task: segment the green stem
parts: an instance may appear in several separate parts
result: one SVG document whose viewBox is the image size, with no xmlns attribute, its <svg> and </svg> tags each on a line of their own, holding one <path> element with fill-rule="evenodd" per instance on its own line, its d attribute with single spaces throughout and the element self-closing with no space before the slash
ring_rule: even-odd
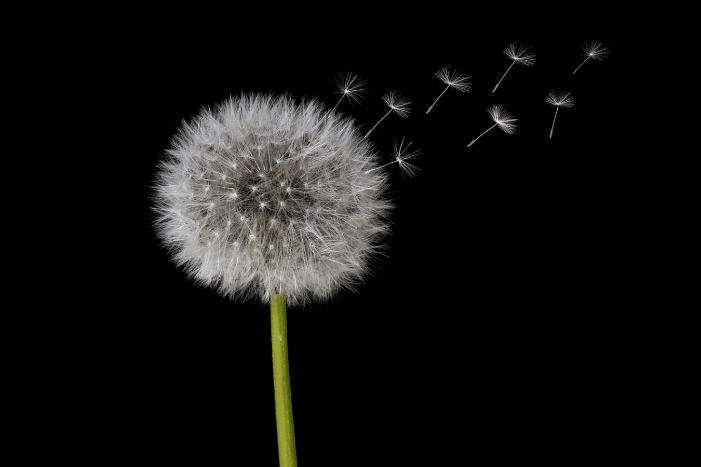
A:
<svg viewBox="0 0 701 467">
<path fill-rule="evenodd" d="M 273 292 L 271 300 L 271 329 L 276 416 L 280 467 L 296 467 L 297 463 L 292 410 L 288 358 L 286 303 L 284 295 L 277 295 Z"/>
</svg>

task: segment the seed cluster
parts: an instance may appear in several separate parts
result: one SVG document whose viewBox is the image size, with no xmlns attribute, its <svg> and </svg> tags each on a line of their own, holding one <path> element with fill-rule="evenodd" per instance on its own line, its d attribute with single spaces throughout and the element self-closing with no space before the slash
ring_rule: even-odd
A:
<svg viewBox="0 0 701 467">
<path fill-rule="evenodd" d="M 371 143 L 361 138 L 351 120 L 328 114 L 314 101 L 298 105 L 288 97 L 251 95 L 231 98 L 215 112 L 203 111 L 193 124 L 184 124 L 169 153 L 171 158 L 162 163 L 156 187 L 159 237 L 173 250 L 175 262 L 185 267 L 191 276 L 202 283 L 215 286 L 223 294 L 232 298 L 255 295 L 267 304 L 272 293 L 285 294 L 288 305 L 301 304 L 312 298 L 326 299 L 341 287 L 353 288 L 367 272 L 371 255 L 379 249 L 379 240 L 389 229 L 386 217 L 393 206 L 386 197 L 387 175 L 378 165 Z"/>
</svg>

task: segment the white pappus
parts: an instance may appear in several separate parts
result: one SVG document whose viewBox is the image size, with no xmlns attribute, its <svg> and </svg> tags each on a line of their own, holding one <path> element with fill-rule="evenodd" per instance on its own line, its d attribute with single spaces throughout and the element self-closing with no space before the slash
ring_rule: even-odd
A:
<svg viewBox="0 0 701 467">
<path fill-rule="evenodd" d="M 517 119 L 516 119 L 511 116 L 503 105 L 497 104 L 488 109 L 487 111 L 490 117 L 495 123 L 488 129 L 480 135 L 467 146 L 468 147 L 472 146 L 479 138 L 496 126 L 497 126 L 503 131 L 508 134 L 512 134 L 515 132 Z"/>
<path fill-rule="evenodd" d="M 592 41 L 587 43 L 587 42 L 579 48 L 585 53 L 581 55 L 586 57 L 584 61 L 574 70 L 573 74 L 575 74 L 578 69 L 591 58 L 593 60 L 604 60 L 605 56 L 609 53 L 609 48 L 605 45 L 600 42 L 596 41 Z"/>
<path fill-rule="evenodd" d="M 470 76 L 469 76 L 458 71 L 451 71 L 450 65 L 447 65 L 438 70 L 434 75 L 447 86 L 443 91 L 429 108 L 426 113 L 426 114 L 430 113 L 432 109 L 445 92 L 451 87 L 459 92 L 468 93 L 471 88 Z"/>
<path fill-rule="evenodd" d="M 525 44 L 519 44 L 518 41 L 514 41 L 506 47 L 503 53 L 505 56 L 512 60 L 512 63 L 499 81 L 492 92 L 495 92 L 506 75 L 514 64 L 518 63 L 525 66 L 530 66 L 535 64 L 535 53 L 529 53 L 530 46 L 526 46 Z"/>
<path fill-rule="evenodd" d="M 386 106 L 390 109 L 368 132 L 365 136 L 366 139 L 370 134 L 381 122 L 388 115 L 392 112 L 395 112 L 399 117 L 405 118 L 409 116 L 411 102 L 400 94 L 396 89 L 385 94 L 382 98 Z"/>
<path fill-rule="evenodd" d="M 551 129 L 550 134 L 550 138 L 552 138 L 554 127 L 555 121 L 560 107 L 566 108 L 575 106 L 574 99 L 570 92 L 551 90 L 546 97 L 545 103 L 556 106 L 556 110 Z"/>
<path fill-rule="evenodd" d="M 362 99 L 361 94 L 366 90 L 363 88 L 365 81 L 359 79 L 354 73 L 346 72 L 347 73 L 334 81 L 338 89 L 337 93 L 341 94 L 341 96 L 334 107 L 330 111 L 329 115 L 334 112 L 342 100 L 347 97 L 351 100 L 359 103 Z"/>
<path fill-rule="evenodd" d="M 373 171 L 390 165 L 394 163 L 398 163 L 401 170 L 402 176 L 410 178 L 414 176 L 420 169 L 407 161 L 415 158 L 421 154 L 419 150 L 406 153 L 413 142 L 411 142 L 404 148 L 404 137 L 401 141 L 398 145 L 396 139 L 394 142 L 393 156 L 395 160 L 391 162 L 370 170 L 368 171 Z"/>
</svg>

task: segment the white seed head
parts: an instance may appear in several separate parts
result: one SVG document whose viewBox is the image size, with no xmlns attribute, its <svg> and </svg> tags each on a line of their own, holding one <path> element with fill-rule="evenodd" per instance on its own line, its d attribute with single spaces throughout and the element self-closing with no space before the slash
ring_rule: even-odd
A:
<svg viewBox="0 0 701 467">
<path fill-rule="evenodd" d="M 516 126 L 515 121 L 516 123 L 517 119 L 513 118 L 503 106 L 504 105 L 498 104 L 489 109 L 487 111 L 491 118 L 505 133 L 509 134 L 513 134 L 515 130 Z"/>
<path fill-rule="evenodd" d="M 518 44 L 518 41 L 514 41 L 514 42 L 508 45 L 503 52 L 507 57 L 511 59 L 516 61 L 521 64 L 527 66 L 533 65 L 535 62 L 535 53 L 527 53 L 531 46 L 526 46 L 523 44 Z"/>
<path fill-rule="evenodd" d="M 595 41 L 590 41 L 592 42 L 586 43 L 579 48 L 585 53 L 581 56 L 586 56 L 594 60 L 603 60 L 609 52 L 608 46 L 603 45 L 601 42 Z"/>
<path fill-rule="evenodd" d="M 387 107 L 391 108 L 395 113 L 401 117 L 406 117 L 409 115 L 411 102 L 407 99 L 402 96 L 396 89 L 385 94 L 382 99 L 385 103 Z"/>
<path fill-rule="evenodd" d="M 365 81 L 360 80 L 357 75 L 347 72 L 345 75 L 334 80 L 339 90 L 336 92 L 343 95 L 343 97 L 347 97 L 359 103 L 362 98 L 361 93 L 365 91 L 364 87 Z"/>
<path fill-rule="evenodd" d="M 178 266 L 183 266 L 191 278 L 234 300 L 256 296 L 268 304 L 272 293 L 284 294 L 289 306 L 303 305 L 313 300 L 326 301 L 342 288 L 354 290 L 370 271 L 370 262 L 384 247 L 379 241 L 390 231 L 387 217 L 394 206 L 386 196 L 388 175 L 378 164 L 378 157 L 369 141 L 360 137 L 353 120 L 332 115 L 316 101 L 297 103 L 288 96 L 252 94 L 230 98 L 214 111 L 205 109 L 191 122 L 184 122 L 159 168 L 153 187 L 153 195 L 156 233 Z"/>
<path fill-rule="evenodd" d="M 435 76 L 445 84 L 450 86 L 457 91 L 467 93 L 471 90 L 470 76 L 463 74 L 456 70 L 451 72 L 449 65 L 443 67 L 436 72 Z"/>
<path fill-rule="evenodd" d="M 551 90 L 547 96 L 545 102 L 551 105 L 565 108 L 574 106 L 574 100 L 570 93 L 570 92 L 559 91 Z"/>
</svg>

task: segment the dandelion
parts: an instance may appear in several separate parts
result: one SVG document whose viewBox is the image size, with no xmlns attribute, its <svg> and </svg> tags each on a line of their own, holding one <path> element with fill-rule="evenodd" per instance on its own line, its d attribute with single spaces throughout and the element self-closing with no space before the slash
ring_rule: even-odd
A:
<svg viewBox="0 0 701 467">
<path fill-rule="evenodd" d="M 178 266 L 182 266 L 191 278 L 234 300 L 253 296 L 271 305 L 271 329 L 278 442 L 281 465 L 296 465 L 294 429 L 292 417 L 288 360 L 286 306 L 303 305 L 313 299 L 328 300 L 340 289 L 354 290 L 370 271 L 370 262 L 383 247 L 378 241 L 390 230 L 386 218 L 393 206 L 386 195 L 388 175 L 380 168 L 371 144 L 360 136 L 353 121 L 333 115 L 326 119 L 326 110 L 315 101 L 298 104 L 289 97 L 254 94 L 228 98 L 216 111 L 204 110 L 190 123 L 184 123 L 168 151 L 169 157 L 160 163 L 153 187 L 155 232 Z"/>
<path fill-rule="evenodd" d="M 573 74 L 590 58 L 594 60 L 603 60 L 609 51 L 608 47 L 597 41 L 593 41 L 589 43 L 586 43 L 579 48 L 584 52 L 585 59 L 575 70 Z"/>
<path fill-rule="evenodd" d="M 411 102 L 400 94 L 395 89 L 385 94 L 382 99 L 390 109 L 365 136 L 366 139 L 378 124 L 388 115 L 393 111 L 400 117 L 405 118 L 409 115 Z"/>
<path fill-rule="evenodd" d="M 398 146 L 395 139 L 394 144 L 394 149 L 393 156 L 395 160 L 389 163 L 379 167 L 371 169 L 368 172 L 382 168 L 394 163 L 398 163 L 402 172 L 402 175 L 410 178 L 415 175 L 415 173 L 421 169 L 407 162 L 407 160 L 414 158 L 420 154 L 420 151 L 415 151 L 405 154 L 412 142 L 403 149 L 404 139 L 403 137 L 401 142 Z"/>
<path fill-rule="evenodd" d="M 345 76 L 334 80 L 339 90 L 337 93 L 341 93 L 341 97 L 333 108 L 329 113 L 329 117 L 335 110 L 343 99 L 347 97 L 359 103 L 362 98 L 360 94 L 366 90 L 363 87 L 366 81 L 359 80 L 356 74 L 345 73 L 347 74 Z"/>
<path fill-rule="evenodd" d="M 496 126 L 503 130 L 506 134 L 514 134 L 517 119 L 512 118 L 507 111 L 502 105 L 499 104 L 492 107 L 487 111 L 491 118 L 495 123 L 495 124 L 479 136 L 468 145 L 468 147 L 472 146 L 480 137 Z"/>
<path fill-rule="evenodd" d="M 545 102 L 551 105 L 556 106 L 556 110 L 550 134 L 550 138 L 552 138 L 556 116 L 559 109 L 561 107 L 565 108 L 574 106 L 574 100 L 569 92 L 558 92 L 552 89 L 547 96 Z"/>
<path fill-rule="evenodd" d="M 535 54 L 526 52 L 530 49 L 530 46 L 526 46 L 522 44 L 518 44 L 515 40 L 513 43 L 509 44 L 503 52 L 505 55 L 513 61 L 505 73 L 494 88 L 493 92 L 495 92 L 501 82 L 511 68 L 515 63 L 519 63 L 525 66 L 529 66 L 535 64 Z"/>
<path fill-rule="evenodd" d="M 427 114 L 431 111 L 433 107 L 444 93 L 451 87 L 460 92 L 466 93 L 470 91 L 471 87 L 469 75 L 464 75 L 457 71 L 451 73 L 448 65 L 436 71 L 435 76 L 447 86 L 432 105 L 431 105 L 426 113 Z"/>
</svg>

